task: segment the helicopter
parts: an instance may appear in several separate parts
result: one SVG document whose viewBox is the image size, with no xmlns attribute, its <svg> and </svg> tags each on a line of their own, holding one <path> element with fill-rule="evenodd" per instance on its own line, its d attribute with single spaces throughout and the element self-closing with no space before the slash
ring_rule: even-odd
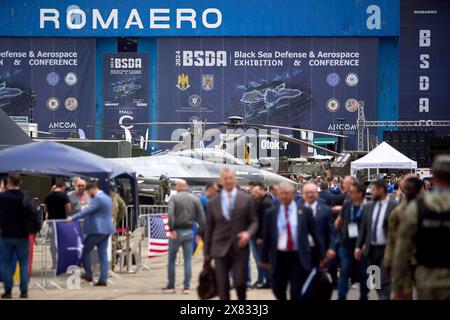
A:
<svg viewBox="0 0 450 320">
<path fill-rule="evenodd" d="M 261 159 L 252 162 L 251 158 L 257 159 L 259 155 L 255 149 L 256 144 L 250 145 L 248 141 L 255 140 L 260 137 L 298 144 L 321 150 L 334 156 L 339 156 L 337 152 L 315 145 L 307 139 L 299 139 L 279 133 L 279 130 L 305 131 L 315 134 L 322 134 L 330 136 L 345 137 L 341 135 L 306 129 L 248 123 L 241 116 L 232 116 L 223 122 L 208 122 L 195 118 L 188 122 L 155 122 L 127 123 L 127 125 L 140 126 L 162 125 L 166 126 L 188 126 L 188 128 L 180 131 L 178 140 L 154 140 L 148 138 L 148 128 L 145 135 L 140 137 L 137 141 L 141 149 L 147 149 L 149 143 L 173 144 L 172 149 L 161 151 L 150 156 L 131 158 L 124 158 L 110 159 L 113 161 L 129 167 L 136 171 L 139 178 L 143 184 L 152 185 L 158 184 L 160 175 L 169 176 L 173 183 L 177 179 L 184 179 L 192 186 L 204 186 L 205 183 L 218 181 L 221 169 L 225 166 L 231 167 L 235 170 L 238 181 L 241 185 L 246 185 L 251 181 L 260 181 L 267 185 L 294 182 L 276 173 L 277 169 L 272 165 L 278 161 L 276 155 L 265 159 L 271 158 L 272 162 L 268 161 L 270 165 L 261 163 Z M 130 130 L 124 127 L 126 140 L 132 141 Z M 206 129 L 207 125 L 213 128 Z M 248 129 L 253 130 L 249 134 Z M 204 144 L 210 142 L 208 146 Z"/>
</svg>

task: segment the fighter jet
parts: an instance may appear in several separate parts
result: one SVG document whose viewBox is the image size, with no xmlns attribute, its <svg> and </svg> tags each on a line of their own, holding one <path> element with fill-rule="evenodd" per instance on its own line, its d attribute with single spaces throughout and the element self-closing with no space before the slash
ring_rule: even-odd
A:
<svg viewBox="0 0 450 320">
<path fill-rule="evenodd" d="M 174 152 L 170 151 L 160 154 L 144 157 L 110 159 L 114 162 L 131 168 L 136 172 L 139 179 L 148 184 L 158 184 L 160 175 L 165 175 L 174 181 L 177 179 L 184 179 L 192 186 L 202 187 L 209 182 L 218 182 L 221 169 L 226 166 L 234 169 L 236 173 L 239 184 L 245 186 L 251 181 L 257 181 L 262 182 L 266 185 L 284 183 L 295 183 L 290 180 L 274 173 L 245 164 L 242 160 L 236 158 L 224 150 L 206 149 L 191 149 Z"/>
</svg>

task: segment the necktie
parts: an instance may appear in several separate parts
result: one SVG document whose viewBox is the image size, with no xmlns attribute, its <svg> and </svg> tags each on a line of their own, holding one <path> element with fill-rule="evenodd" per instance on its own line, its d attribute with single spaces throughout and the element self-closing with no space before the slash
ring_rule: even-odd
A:
<svg viewBox="0 0 450 320">
<path fill-rule="evenodd" d="M 378 203 L 377 201 L 378 207 L 377 213 L 375 217 L 375 221 L 373 222 L 372 231 L 372 243 L 376 244 L 377 242 L 377 231 L 379 218 L 381 210 L 382 204 L 380 201 Z"/>
<path fill-rule="evenodd" d="M 232 206 L 232 194 L 230 191 L 228 194 L 228 218 L 229 220 L 231 216 Z"/>
<path fill-rule="evenodd" d="M 287 237 L 287 251 L 293 251 L 294 249 L 294 243 L 292 234 L 291 229 L 289 218 L 289 212 L 288 207 L 285 207 L 285 217 L 286 221 Z"/>
</svg>

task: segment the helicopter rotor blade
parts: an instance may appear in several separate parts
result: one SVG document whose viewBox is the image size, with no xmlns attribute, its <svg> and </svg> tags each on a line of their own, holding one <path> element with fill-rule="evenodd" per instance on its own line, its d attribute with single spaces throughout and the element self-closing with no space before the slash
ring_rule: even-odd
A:
<svg viewBox="0 0 450 320">
<path fill-rule="evenodd" d="M 320 131 L 313 130 L 307 129 L 296 128 L 284 126 L 271 125 L 255 124 L 248 124 L 246 125 L 262 128 L 266 128 L 271 129 L 269 128 L 283 129 L 301 132 L 309 132 L 318 134 L 323 135 L 331 136 L 336 137 L 341 137 L 345 138 L 348 136 L 337 134 Z"/>
<path fill-rule="evenodd" d="M 147 143 L 153 143 L 170 144 L 178 144 L 184 142 L 182 141 L 165 140 L 157 140 L 147 139 L 149 140 L 143 139 L 142 142 Z"/>
<path fill-rule="evenodd" d="M 122 124 L 116 123 L 118 124 L 90 124 L 86 126 L 89 127 L 99 127 L 108 128 L 108 127 L 112 128 L 119 127 L 125 125 L 143 126 L 158 125 L 191 125 L 194 123 L 192 122 L 186 122 L 181 121 L 177 122 L 127 122 Z M 222 122 L 208 122 L 209 125 L 221 125 L 224 123 Z"/>
<path fill-rule="evenodd" d="M 302 144 L 315 149 L 323 151 L 327 153 L 335 156 L 339 156 L 340 154 L 336 152 L 323 147 L 321 147 L 307 141 L 291 137 L 278 133 L 270 131 L 267 134 L 277 137 L 282 140 L 290 142 L 297 144 Z"/>
</svg>

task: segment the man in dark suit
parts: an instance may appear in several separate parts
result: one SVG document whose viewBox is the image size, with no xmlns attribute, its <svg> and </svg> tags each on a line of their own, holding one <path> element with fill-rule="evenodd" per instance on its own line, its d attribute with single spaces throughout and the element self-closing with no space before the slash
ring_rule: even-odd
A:
<svg viewBox="0 0 450 320">
<path fill-rule="evenodd" d="M 215 262 L 216 279 L 219 298 L 223 300 L 230 300 L 230 292 L 229 273 L 232 267 L 234 270 L 234 282 L 237 294 L 239 300 L 245 300 L 246 296 L 246 284 L 249 255 L 249 247 L 248 242 L 256 234 L 258 227 L 258 223 L 255 210 L 254 202 L 251 196 L 245 192 L 238 190 L 236 176 L 234 170 L 229 168 L 225 168 L 221 171 L 220 178 L 220 182 L 223 188 L 220 194 L 208 202 L 208 214 L 206 223 L 205 244 L 205 262 L 209 264 L 212 258 Z"/>
<path fill-rule="evenodd" d="M 379 267 L 381 272 L 381 288 L 377 288 L 377 292 L 380 300 L 390 300 L 390 283 L 389 278 L 386 274 L 383 265 L 384 253 L 387 241 L 387 233 L 389 216 L 393 209 L 397 206 L 396 202 L 390 199 L 387 195 L 387 187 L 385 182 L 381 180 L 375 180 L 371 185 L 372 201 L 367 204 L 365 213 L 362 218 L 354 255 L 356 260 L 360 262 L 362 254 L 368 257 L 368 265 L 375 265 Z"/>
<path fill-rule="evenodd" d="M 334 199 L 334 195 L 329 191 L 329 186 L 327 181 L 322 181 L 320 185 L 319 199 L 321 199 L 327 206 L 331 207 L 332 204 Z"/>
<path fill-rule="evenodd" d="M 359 262 L 354 259 L 354 252 L 363 215 L 365 214 L 365 206 L 364 202 L 366 187 L 362 184 L 355 183 L 350 189 L 350 200 L 343 205 L 343 208 L 335 222 L 336 228 L 340 237 L 340 244 L 338 248 L 338 254 L 340 261 L 340 271 L 338 283 L 338 300 L 346 300 L 349 288 L 349 280 L 352 278 L 359 282 L 360 300 L 367 300 L 369 291 L 367 285 L 367 258 L 363 256 Z"/>
<path fill-rule="evenodd" d="M 311 209 L 301 205 L 299 201 L 294 201 L 295 195 L 295 188 L 290 184 L 281 184 L 279 187 L 279 203 L 267 212 L 264 227 L 263 253 L 262 257 L 263 265 L 266 269 L 270 269 L 272 278 L 272 289 L 277 299 L 282 300 L 286 300 L 286 291 L 288 283 L 290 283 L 290 299 L 295 300 L 300 299 L 303 285 L 312 267 L 311 258 L 311 251 L 308 240 L 308 233 L 316 244 L 320 253 L 320 257 L 324 258 L 324 250 L 314 218 Z"/>
<path fill-rule="evenodd" d="M 331 208 L 319 199 L 319 194 L 316 183 L 308 182 L 303 186 L 302 195 L 305 206 L 311 209 L 318 228 L 318 234 L 322 244 L 326 250 L 326 261 L 332 261 L 336 256 L 336 234 L 334 226 L 333 227 L 334 217 Z M 310 246 L 312 250 L 312 260 L 313 266 L 317 266 L 320 262 L 321 259 L 319 250 L 317 245 L 312 240 L 310 236 L 309 238 Z"/>
<path fill-rule="evenodd" d="M 262 267 L 261 263 L 262 253 L 263 233 L 263 229 L 266 212 L 272 207 L 273 207 L 273 203 L 270 197 L 266 192 L 265 185 L 261 182 L 256 182 L 252 188 L 251 188 L 250 192 L 255 202 L 255 208 L 258 220 L 258 228 L 257 232 L 254 237 L 250 241 L 250 248 L 254 257 L 255 262 L 258 270 L 258 279 L 253 286 L 254 288 L 261 289 L 266 289 L 271 288 L 270 281 L 270 277 L 268 272 Z"/>
</svg>

